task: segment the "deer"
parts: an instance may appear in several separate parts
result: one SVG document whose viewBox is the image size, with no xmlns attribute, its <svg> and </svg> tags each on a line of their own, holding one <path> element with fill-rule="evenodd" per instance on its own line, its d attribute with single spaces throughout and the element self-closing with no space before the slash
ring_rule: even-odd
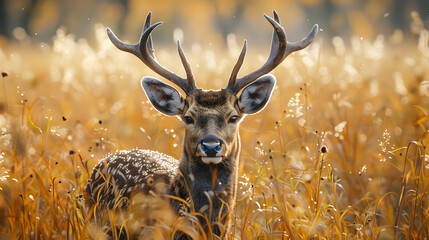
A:
<svg viewBox="0 0 429 240">
<path fill-rule="evenodd" d="M 181 77 L 161 65 L 156 58 L 151 35 L 154 29 L 163 23 L 159 22 L 151 25 L 151 12 L 148 13 L 139 42 L 135 44 L 129 44 L 122 42 L 109 28 L 105 29 L 109 38 L 118 49 L 135 55 L 150 69 L 179 88 L 184 94 L 180 93 L 178 89 L 153 77 L 147 76 L 142 78 L 141 85 L 152 106 L 161 113 L 170 116 L 175 116 L 181 119 L 185 126 L 184 137 L 180 159 L 174 167 L 175 174 L 169 176 L 167 183 L 169 195 L 173 196 L 169 201 L 173 211 L 179 214 L 188 211 L 201 212 L 197 217 L 198 222 L 206 232 L 212 232 L 218 237 L 226 237 L 229 230 L 237 192 L 237 186 L 239 159 L 241 148 L 239 129 L 240 124 L 247 115 L 255 114 L 263 110 L 269 101 L 276 83 L 276 78 L 269 73 L 282 63 L 284 59 L 292 53 L 303 49 L 310 45 L 318 33 L 318 25 L 315 24 L 308 35 L 299 42 L 288 42 L 285 31 L 281 24 L 277 12 L 273 11 L 273 18 L 263 14 L 273 28 L 271 48 L 267 61 L 259 69 L 239 78 L 238 73 L 243 63 L 247 49 L 247 40 L 245 40 L 237 61 L 232 70 L 226 87 L 219 90 L 207 90 L 198 88 L 189 63 L 179 41 L 177 41 L 178 53 L 187 77 Z M 129 170 L 116 168 L 112 177 Z M 176 234 L 175 239 L 186 239 L 190 237 L 185 234 Z M 152 158 L 153 167 L 160 167 L 157 158 Z M 133 175 L 121 174 L 126 178 L 133 178 Z M 138 168 L 138 165 L 126 165 L 132 168 Z"/>
</svg>

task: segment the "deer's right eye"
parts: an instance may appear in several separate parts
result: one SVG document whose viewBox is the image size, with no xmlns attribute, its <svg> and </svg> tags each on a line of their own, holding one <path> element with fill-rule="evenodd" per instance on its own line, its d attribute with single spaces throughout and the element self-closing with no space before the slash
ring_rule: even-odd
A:
<svg viewBox="0 0 429 240">
<path fill-rule="evenodd" d="M 188 125 L 191 124 L 195 123 L 194 122 L 193 118 L 189 116 L 184 116 L 186 117 L 183 117 L 184 122 Z"/>
<path fill-rule="evenodd" d="M 228 121 L 228 123 L 236 123 L 237 119 L 238 121 L 238 116 L 232 116 Z"/>
</svg>

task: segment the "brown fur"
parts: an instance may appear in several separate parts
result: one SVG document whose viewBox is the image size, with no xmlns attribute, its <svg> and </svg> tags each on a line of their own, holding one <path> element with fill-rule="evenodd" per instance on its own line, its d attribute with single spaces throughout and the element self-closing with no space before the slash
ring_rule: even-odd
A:
<svg viewBox="0 0 429 240">
<path fill-rule="evenodd" d="M 203 225 L 215 222 L 221 223 L 227 226 L 227 218 L 232 216 L 227 214 L 232 212 L 234 206 L 236 191 L 237 174 L 240 149 L 239 127 L 240 119 L 235 123 L 227 123 L 230 117 L 236 115 L 241 119 L 245 115 L 238 110 L 237 97 L 228 91 L 222 90 L 215 91 L 211 90 L 201 90 L 194 92 L 187 96 L 186 101 L 186 106 L 183 112 L 182 116 L 192 116 L 195 120 L 195 124 L 186 125 L 185 136 L 183 147 L 183 153 L 180 161 L 179 168 L 180 174 L 177 175 L 171 186 L 171 194 L 184 199 L 188 199 L 195 211 L 204 213 L 211 222 L 207 223 L 202 217 L 199 222 Z M 196 156 L 196 148 L 198 140 L 208 134 L 214 135 L 223 140 L 224 154 L 224 158 L 221 163 L 216 165 L 203 163 L 200 158 Z M 181 208 L 180 203 L 173 201 L 173 205 L 178 212 Z M 216 234 L 220 234 L 220 229 L 215 229 Z M 216 171 L 216 177 L 212 176 Z M 211 196 L 210 201 L 207 195 Z M 211 210 L 212 216 L 209 216 Z M 222 205 L 223 201 L 226 205 Z"/>
</svg>

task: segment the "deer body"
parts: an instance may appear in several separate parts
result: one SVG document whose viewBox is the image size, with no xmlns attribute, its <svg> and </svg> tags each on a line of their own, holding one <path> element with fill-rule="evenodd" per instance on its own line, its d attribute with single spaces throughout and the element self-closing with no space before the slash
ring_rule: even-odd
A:
<svg viewBox="0 0 429 240">
<path fill-rule="evenodd" d="M 124 208 L 128 207 L 131 194 L 141 192 L 147 195 L 151 194 L 160 196 L 168 193 L 167 189 L 171 182 L 178 164 L 177 160 L 164 154 L 148 150 L 134 150 L 130 151 L 119 151 L 106 157 L 95 167 L 90 178 L 90 183 L 87 184 L 86 191 L 91 197 L 89 199 L 111 209 L 116 208 Z M 116 195 L 112 194 L 116 191 Z"/>
<path fill-rule="evenodd" d="M 178 214 L 183 208 L 183 202 L 176 200 L 180 198 L 186 200 L 192 209 L 187 210 L 203 213 L 203 216 L 198 216 L 199 223 L 207 232 L 210 225 L 217 236 L 224 236 L 228 229 L 228 223 L 235 203 L 240 147 L 239 124 L 247 114 L 253 114 L 262 110 L 269 101 L 276 82 L 275 77 L 267 74 L 281 63 L 290 53 L 303 49 L 309 45 L 317 34 L 318 26 L 315 25 L 309 35 L 301 41 L 294 43 L 287 42 L 285 32 L 274 10 L 274 19 L 264 15 L 274 29 L 271 51 L 268 60 L 261 68 L 241 78 L 236 77 L 243 62 L 247 47 L 246 40 L 236 65 L 233 69 L 226 88 L 219 90 L 203 90 L 196 87 L 195 80 L 188 62 L 179 43 L 177 48 L 186 73 L 186 78 L 182 78 L 163 67 L 158 63 L 155 57 L 151 36 L 152 31 L 162 23 L 150 24 L 151 12 L 147 17 L 140 42 L 134 45 L 126 44 L 120 41 L 111 30 L 107 29 L 108 36 L 114 45 L 121 50 L 131 53 L 139 58 L 152 70 L 173 83 L 183 90 L 185 96 L 171 86 L 151 77 L 144 77 L 142 81 L 142 87 L 151 103 L 157 110 L 166 115 L 179 117 L 186 124 L 182 155 L 175 174 L 168 188 L 171 195 L 175 197 L 171 202 L 173 208 Z M 155 158 L 152 168 L 157 166 Z M 219 223 L 226 228 L 219 227 Z"/>
<path fill-rule="evenodd" d="M 116 239 L 134 239 L 144 237 L 148 239 L 156 238 L 152 230 L 144 226 L 154 227 L 161 220 L 164 222 L 171 222 L 174 217 L 169 203 L 169 199 L 165 197 L 169 192 L 169 187 L 175 175 L 178 164 L 177 160 L 164 154 L 149 150 L 140 150 L 136 149 L 131 151 L 118 151 L 101 160 L 95 167 L 91 175 L 90 180 L 86 187 L 86 204 L 91 207 L 91 212 L 96 220 L 103 224 L 102 231 L 107 232 L 109 237 Z M 111 217 L 107 209 L 114 212 L 114 218 Z M 126 231 L 121 231 L 122 226 L 126 226 Z M 111 228 L 113 224 L 117 228 Z M 158 236 L 158 239 L 163 238 Z"/>
</svg>

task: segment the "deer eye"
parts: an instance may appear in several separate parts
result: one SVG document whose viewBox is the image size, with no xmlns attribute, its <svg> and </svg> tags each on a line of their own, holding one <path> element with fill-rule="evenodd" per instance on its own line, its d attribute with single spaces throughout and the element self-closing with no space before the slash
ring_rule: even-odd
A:
<svg viewBox="0 0 429 240">
<path fill-rule="evenodd" d="M 154 179 L 152 177 L 148 177 L 146 181 L 146 183 L 150 186 L 152 186 L 154 183 Z"/>
<path fill-rule="evenodd" d="M 193 118 L 189 116 L 185 116 L 184 115 L 183 120 L 185 123 L 185 124 L 190 125 L 188 124 L 193 124 L 194 122 Z"/>
<path fill-rule="evenodd" d="M 236 123 L 236 121 L 237 121 L 239 117 L 236 115 L 232 116 L 228 121 L 228 123 Z"/>
</svg>

